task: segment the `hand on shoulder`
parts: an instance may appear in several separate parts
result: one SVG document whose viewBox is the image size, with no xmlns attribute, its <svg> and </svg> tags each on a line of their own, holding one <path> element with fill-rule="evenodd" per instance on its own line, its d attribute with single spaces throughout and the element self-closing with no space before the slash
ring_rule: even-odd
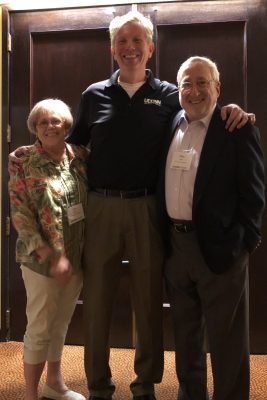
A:
<svg viewBox="0 0 267 400">
<path fill-rule="evenodd" d="M 30 146 L 22 146 L 16 149 L 12 152 L 9 154 L 8 161 L 8 171 L 10 175 L 12 175 L 16 173 L 19 169 L 23 162 L 24 161 L 20 158 L 23 157 L 25 155 L 29 154 L 29 153 L 33 147 L 33 145 L 28 145 Z"/>
</svg>

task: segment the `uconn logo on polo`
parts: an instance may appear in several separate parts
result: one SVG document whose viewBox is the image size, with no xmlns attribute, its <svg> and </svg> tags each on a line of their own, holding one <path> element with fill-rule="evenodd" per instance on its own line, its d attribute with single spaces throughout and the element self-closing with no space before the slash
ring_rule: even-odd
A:
<svg viewBox="0 0 267 400">
<path fill-rule="evenodd" d="M 161 100 L 155 99 L 144 98 L 144 104 L 154 104 L 158 106 L 161 106 Z"/>
</svg>

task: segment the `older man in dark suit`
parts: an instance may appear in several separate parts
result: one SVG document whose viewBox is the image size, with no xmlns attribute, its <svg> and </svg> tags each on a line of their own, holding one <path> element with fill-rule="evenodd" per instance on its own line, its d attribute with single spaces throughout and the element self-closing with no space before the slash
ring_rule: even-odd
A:
<svg viewBox="0 0 267 400">
<path fill-rule="evenodd" d="M 220 92 L 219 73 L 215 63 L 205 57 L 191 57 L 179 68 L 178 75 L 179 99 L 183 110 L 176 115 L 173 121 L 169 146 L 166 156 L 165 181 L 165 211 L 168 223 L 171 252 L 166 262 L 165 273 L 167 288 L 174 322 L 176 361 L 176 370 L 179 383 L 178 400 L 204 400 L 208 399 L 207 388 L 206 355 L 204 341 L 206 327 L 212 366 L 214 385 L 213 400 L 249 400 L 249 334 L 248 311 L 248 255 L 255 250 L 261 241 L 260 227 L 264 205 L 264 168 L 258 128 L 249 124 L 232 134 L 227 133 L 220 117 L 220 110 L 217 102 Z"/>
</svg>

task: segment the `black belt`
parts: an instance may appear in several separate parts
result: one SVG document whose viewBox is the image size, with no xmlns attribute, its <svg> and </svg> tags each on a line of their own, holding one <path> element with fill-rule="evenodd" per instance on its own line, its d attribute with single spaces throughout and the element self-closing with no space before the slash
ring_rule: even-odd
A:
<svg viewBox="0 0 267 400">
<path fill-rule="evenodd" d="M 90 191 L 94 192 L 101 195 L 105 197 L 117 197 L 129 199 L 130 198 L 135 198 L 147 196 L 154 194 L 154 191 L 153 191 L 149 189 L 138 189 L 128 191 L 124 190 L 104 189 L 102 188 L 91 188 Z"/>
<path fill-rule="evenodd" d="M 171 219 L 171 222 L 175 230 L 180 233 L 188 233 L 194 230 L 195 229 L 192 221 L 188 220 L 181 220 Z"/>
</svg>

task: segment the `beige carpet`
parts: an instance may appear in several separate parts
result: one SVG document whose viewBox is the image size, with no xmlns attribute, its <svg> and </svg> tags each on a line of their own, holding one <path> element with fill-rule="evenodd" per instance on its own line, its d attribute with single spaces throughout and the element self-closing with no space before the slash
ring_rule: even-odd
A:
<svg viewBox="0 0 267 400">
<path fill-rule="evenodd" d="M 24 400 L 23 394 L 24 388 L 22 365 L 22 343 L 14 342 L 0 343 L 0 400 Z M 130 381 L 134 379 L 133 366 L 133 350 L 123 349 L 112 349 L 110 362 L 113 373 L 113 379 L 117 387 L 113 400 L 131 400 L 131 395 L 128 386 Z M 70 388 L 88 396 L 83 369 L 83 348 L 79 346 L 65 346 L 62 367 L 66 381 Z M 267 355 L 263 356 L 251 356 L 251 400 L 267 400 Z M 174 352 L 165 352 L 165 370 L 162 383 L 156 386 L 156 392 L 157 400 L 176 400 L 177 396 L 177 383 L 174 368 Z M 209 377 L 209 392 L 212 393 L 212 383 L 210 365 L 208 371 Z"/>
</svg>

